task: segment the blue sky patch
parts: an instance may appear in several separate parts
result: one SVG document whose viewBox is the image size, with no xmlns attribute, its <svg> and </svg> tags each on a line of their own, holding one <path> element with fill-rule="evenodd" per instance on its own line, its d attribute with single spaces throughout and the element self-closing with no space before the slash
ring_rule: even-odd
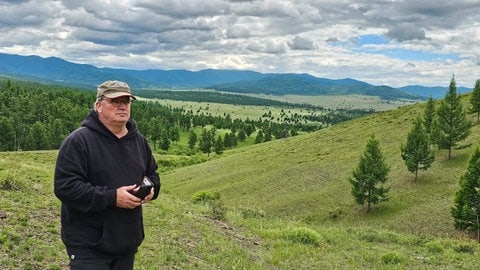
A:
<svg viewBox="0 0 480 270">
<path fill-rule="evenodd" d="M 459 61 L 460 59 L 459 54 L 449 53 L 439 53 L 416 50 L 410 50 L 402 48 L 381 48 L 383 47 L 378 45 L 384 45 L 389 44 L 389 39 L 382 35 L 375 35 L 370 35 L 359 36 L 355 40 L 355 51 L 363 53 L 376 54 L 380 54 L 392 58 L 410 61 L 416 60 L 417 61 L 443 61 L 448 60 Z M 337 43 L 337 45 L 343 46 L 348 45 L 345 43 Z M 369 45 L 376 45 L 378 46 L 367 46 Z"/>
<path fill-rule="evenodd" d="M 388 44 L 389 42 L 389 41 L 385 36 L 381 35 L 375 35 L 371 34 L 373 35 L 367 35 L 361 36 L 357 38 L 357 45 L 358 47 L 362 47 L 363 45 L 374 44 Z"/>
<path fill-rule="evenodd" d="M 429 61 L 439 61 L 452 60 L 457 61 L 461 58 L 456 54 L 450 53 L 446 54 L 436 53 L 421 51 L 416 51 L 398 48 L 399 49 L 395 49 L 381 50 L 373 53 L 379 53 L 387 56 L 391 58 L 395 58 L 403 60 L 408 60 Z"/>
</svg>

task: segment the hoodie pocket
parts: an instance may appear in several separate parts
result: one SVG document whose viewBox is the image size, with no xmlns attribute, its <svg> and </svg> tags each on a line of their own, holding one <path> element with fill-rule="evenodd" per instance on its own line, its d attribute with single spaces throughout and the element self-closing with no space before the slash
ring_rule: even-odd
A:
<svg viewBox="0 0 480 270">
<path fill-rule="evenodd" d="M 114 254 L 135 253 L 138 247 L 144 239 L 143 221 L 142 218 L 141 207 L 132 210 L 120 209 L 116 209 L 108 213 L 104 221 L 101 238 L 98 242 L 94 244 L 94 247 L 104 252 Z"/>
</svg>

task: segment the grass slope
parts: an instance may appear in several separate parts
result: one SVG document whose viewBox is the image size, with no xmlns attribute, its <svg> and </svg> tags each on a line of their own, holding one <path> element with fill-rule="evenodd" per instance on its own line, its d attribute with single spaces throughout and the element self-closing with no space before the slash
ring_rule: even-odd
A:
<svg viewBox="0 0 480 270">
<path fill-rule="evenodd" d="M 162 173 L 163 191 L 159 199 L 144 206 L 144 212 L 147 237 L 138 252 L 135 269 L 476 269 L 480 263 L 479 245 L 454 230 L 450 211 L 460 175 L 464 172 L 469 155 L 479 139 L 479 125 L 475 126 L 470 137 L 454 152 L 451 160 L 446 160 L 446 153 L 442 151 L 429 171 L 421 173 L 416 183 L 401 161 L 399 148 L 411 127 L 414 118 L 423 111 L 423 105 L 415 105 L 354 120 L 314 133 L 228 151 L 222 156 L 203 163 Z M 53 194 L 52 178 L 56 151 L 0 153 L 0 264 L 3 269 L 66 269 L 68 260 L 60 239 L 60 204 Z M 371 133 L 379 139 L 390 168 L 391 201 L 374 206 L 371 214 L 366 214 L 364 208 L 355 204 L 351 195 L 348 179 Z M 219 192 L 227 211 L 225 222 L 212 220 L 209 206 L 191 203 L 192 195 L 200 191 Z"/>
<path fill-rule="evenodd" d="M 460 143 L 463 147 L 454 150 L 452 158 L 447 160 L 446 151 L 440 151 L 432 167 L 426 172 L 420 171 L 418 180 L 414 182 L 413 174 L 408 172 L 400 155 L 400 144 L 404 142 L 415 118 L 423 113 L 424 105 L 420 104 L 380 113 L 336 125 L 318 132 L 262 144 L 246 149 L 239 149 L 226 153 L 226 157 L 192 167 L 179 169 L 163 175 L 166 190 L 187 199 L 200 190 L 219 192 L 229 208 L 255 207 L 264 210 L 269 216 L 302 220 L 315 225 L 350 226 L 368 225 L 400 232 L 441 236 L 455 235 L 450 209 L 453 205 L 454 194 L 458 188 L 459 177 L 465 170 L 467 161 L 472 150 L 479 140 L 479 126 L 475 125 L 468 139 Z M 365 214 L 363 207 L 356 205 L 350 192 L 352 187 L 348 181 L 369 138 L 373 133 L 378 138 L 387 163 L 391 168 L 387 185 L 391 186 L 390 201 L 374 206 L 372 214 Z M 333 214 L 338 218 L 332 219 Z"/>
</svg>

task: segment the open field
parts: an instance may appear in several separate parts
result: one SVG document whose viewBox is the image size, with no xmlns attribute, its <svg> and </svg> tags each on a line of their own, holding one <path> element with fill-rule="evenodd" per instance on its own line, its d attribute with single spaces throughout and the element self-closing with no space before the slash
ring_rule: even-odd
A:
<svg viewBox="0 0 480 270">
<path fill-rule="evenodd" d="M 385 101 L 373 96 L 350 95 L 336 96 L 310 96 L 288 95 L 284 96 L 262 95 L 249 94 L 250 96 L 295 104 L 308 104 L 330 109 L 373 109 L 376 111 L 383 111 L 395 109 L 404 106 L 412 104 L 419 101 L 406 100 L 404 101 Z M 201 102 L 185 101 L 165 99 L 157 100 L 160 104 L 177 108 L 182 108 L 187 111 L 191 110 L 194 112 L 202 112 L 206 114 L 211 114 L 215 116 L 222 116 L 229 114 L 241 119 L 257 119 L 264 114 L 271 112 L 274 117 L 279 117 L 282 111 L 289 111 L 292 115 L 296 113 L 300 115 L 309 114 L 312 112 L 304 108 L 290 108 L 286 109 L 281 107 L 269 106 L 237 105 L 209 102 Z"/>
<path fill-rule="evenodd" d="M 408 100 L 387 101 L 375 96 L 351 95 L 310 96 L 290 95 L 279 96 L 265 95 L 256 95 L 252 94 L 251 96 L 262 98 L 266 98 L 284 102 L 300 104 L 308 104 L 334 109 L 373 109 L 376 111 L 382 111 L 395 109 L 399 107 L 412 104 L 420 101 Z"/>
<path fill-rule="evenodd" d="M 181 108 L 187 111 L 191 110 L 195 113 L 197 112 L 206 114 L 210 114 L 214 116 L 224 116 L 228 114 L 235 117 L 243 120 L 247 119 L 252 119 L 256 120 L 260 118 L 263 114 L 272 111 L 272 114 L 278 117 L 282 109 L 277 107 L 267 106 L 239 105 L 226 104 L 220 103 L 200 102 L 169 100 L 161 99 L 163 100 L 156 100 L 161 104 L 166 106 L 170 106 L 174 108 Z M 291 109 L 297 111 L 295 110 L 301 111 L 300 109 Z"/>
</svg>

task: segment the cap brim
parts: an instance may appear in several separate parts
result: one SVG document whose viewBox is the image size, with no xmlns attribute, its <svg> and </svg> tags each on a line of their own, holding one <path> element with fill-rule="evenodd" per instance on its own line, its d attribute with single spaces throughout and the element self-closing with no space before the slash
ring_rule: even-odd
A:
<svg viewBox="0 0 480 270">
<path fill-rule="evenodd" d="M 136 97 L 128 93 L 117 92 L 113 92 L 113 93 L 104 94 L 105 97 L 110 98 L 117 98 L 119 97 L 128 96 L 134 99 L 136 99 Z"/>
</svg>

